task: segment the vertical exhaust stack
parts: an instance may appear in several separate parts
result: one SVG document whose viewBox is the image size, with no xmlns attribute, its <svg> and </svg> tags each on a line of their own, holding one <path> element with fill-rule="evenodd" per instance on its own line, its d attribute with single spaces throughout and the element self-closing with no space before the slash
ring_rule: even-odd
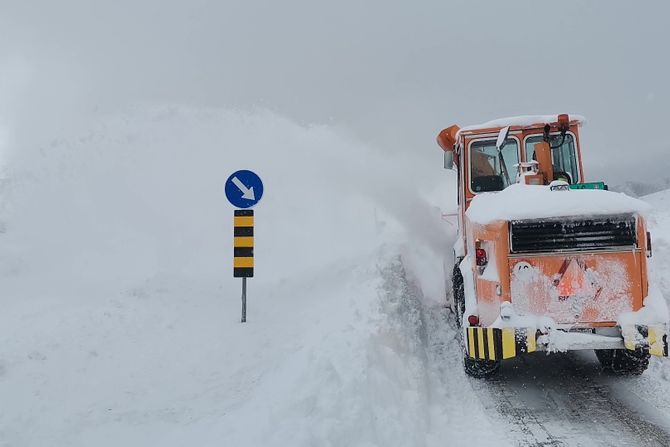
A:
<svg viewBox="0 0 670 447">
<path fill-rule="evenodd" d="M 545 184 L 551 183 L 554 179 L 554 169 L 552 159 L 550 136 L 551 126 L 547 123 L 544 127 L 544 136 L 543 141 L 535 146 L 536 157 L 539 164 L 539 171 L 544 175 Z M 559 114 L 557 118 L 557 126 L 562 136 L 561 145 L 564 140 L 565 136 L 569 129 L 570 119 L 568 114 Z"/>
<path fill-rule="evenodd" d="M 550 184 L 553 180 L 553 170 L 551 152 L 550 143 L 546 140 L 539 143 L 535 146 L 535 152 L 537 160 L 539 164 L 539 170 L 544 178 L 544 184 Z M 545 126 L 549 128 L 549 125 Z M 548 132 L 545 133 L 548 135 Z"/>
</svg>

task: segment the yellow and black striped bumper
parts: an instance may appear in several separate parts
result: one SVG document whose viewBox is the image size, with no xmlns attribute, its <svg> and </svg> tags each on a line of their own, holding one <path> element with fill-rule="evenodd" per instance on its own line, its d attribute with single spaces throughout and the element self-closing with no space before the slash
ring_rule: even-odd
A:
<svg viewBox="0 0 670 447">
<path fill-rule="evenodd" d="M 466 352 L 468 356 L 475 359 L 490 360 L 499 360 L 511 358 L 523 353 L 535 352 L 537 350 L 536 337 L 536 330 L 529 328 L 492 328 L 468 327 L 464 329 L 464 336 Z"/>
<path fill-rule="evenodd" d="M 668 357 L 668 325 L 660 324 L 658 325 L 627 325 L 622 327 L 622 335 L 624 339 L 624 345 L 627 350 L 635 350 L 641 348 L 648 349 L 650 354 L 661 357 Z"/>
</svg>

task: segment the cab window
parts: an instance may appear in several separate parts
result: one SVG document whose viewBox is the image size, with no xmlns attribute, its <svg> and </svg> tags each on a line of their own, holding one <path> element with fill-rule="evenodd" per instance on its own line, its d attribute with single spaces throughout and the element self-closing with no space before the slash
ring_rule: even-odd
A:
<svg viewBox="0 0 670 447">
<path fill-rule="evenodd" d="M 516 166 L 519 162 L 518 142 L 511 138 L 506 140 L 505 144 L 502 150 L 502 161 L 495 144 L 495 140 L 475 141 L 470 145 L 470 187 L 473 193 L 477 193 L 489 191 L 499 191 L 507 187 L 516 180 Z"/>
<path fill-rule="evenodd" d="M 579 183 L 579 176 L 578 167 L 576 159 L 576 149 L 573 135 L 569 134 L 565 134 L 565 139 L 559 134 L 551 135 L 550 140 L 554 177 L 559 178 L 563 177 L 570 183 Z M 535 160 L 535 146 L 542 141 L 542 135 L 530 136 L 526 141 L 526 161 Z"/>
</svg>

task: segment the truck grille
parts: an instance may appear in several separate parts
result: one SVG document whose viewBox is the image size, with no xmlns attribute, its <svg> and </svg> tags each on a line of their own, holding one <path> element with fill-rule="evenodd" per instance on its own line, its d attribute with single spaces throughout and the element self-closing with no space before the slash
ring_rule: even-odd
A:
<svg viewBox="0 0 670 447">
<path fill-rule="evenodd" d="M 579 250 L 596 250 L 622 247 L 631 248 L 636 246 L 636 217 L 632 214 L 600 216 L 589 219 L 575 217 L 529 220 L 515 220 L 510 222 L 511 253 L 541 252 Z"/>
</svg>

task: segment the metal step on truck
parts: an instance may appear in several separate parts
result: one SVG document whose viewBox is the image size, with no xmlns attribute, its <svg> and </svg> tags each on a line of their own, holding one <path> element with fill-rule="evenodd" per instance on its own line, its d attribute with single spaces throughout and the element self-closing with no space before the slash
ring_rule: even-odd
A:
<svg viewBox="0 0 670 447">
<path fill-rule="evenodd" d="M 503 360 L 540 351 L 553 352 L 593 349 L 604 368 L 619 374 L 641 374 L 648 366 L 650 355 L 668 357 L 668 312 L 664 299 L 648 277 L 648 264 L 652 254 L 651 236 L 644 219 L 650 208 L 642 201 L 611 191 L 601 182 L 586 182 L 582 163 L 580 134 L 583 118 L 575 115 L 559 115 L 514 117 L 462 128 L 454 125 L 441 131 L 436 139 L 444 152 L 445 168 L 457 170 L 458 184 L 458 236 L 455 244 L 452 276 L 454 313 L 463 338 L 465 372 L 471 376 L 483 378 L 495 374 Z"/>
</svg>

